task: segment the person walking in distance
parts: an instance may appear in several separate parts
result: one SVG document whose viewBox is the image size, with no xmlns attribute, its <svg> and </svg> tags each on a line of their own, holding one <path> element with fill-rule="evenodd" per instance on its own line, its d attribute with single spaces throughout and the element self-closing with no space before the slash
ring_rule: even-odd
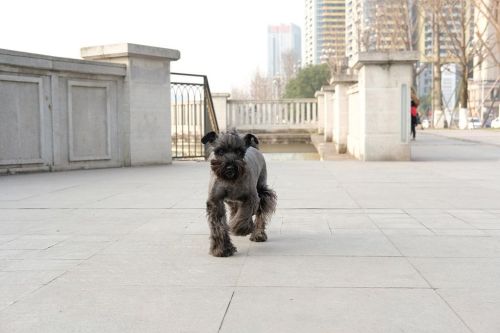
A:
<svg viewBox="0 0 500 333">
<path fill-rule="evenodd" d="M 412 140 L 414 140 L 416 139 L 416 135 L 417 117 L 417 105 L 412 99 L 411 104 L 411 130 Z"/>
</svg>

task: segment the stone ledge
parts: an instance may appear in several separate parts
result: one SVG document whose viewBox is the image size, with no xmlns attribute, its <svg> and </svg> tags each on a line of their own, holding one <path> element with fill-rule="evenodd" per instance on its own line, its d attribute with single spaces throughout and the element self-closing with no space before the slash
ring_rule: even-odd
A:
<svg viewBox="0 0 500 333">
<path fill-rule="evenodd" d="M 82 58 L 92 60 L 128 57 L 135 56 L 135 57 L 158 58 L 164 58 L 173 61 L 180 59 L 180 51 L 171 49 L 128 43 L 123 43 L 121 44 L 116 44 L 95 46 L 85 47 L 81 48 L 81 54 Z"/>
<path fill-rule="evenodd" d="M 352 160 L 353 158 L 348 152 L 338 153 L 336 149 L 336 143 L 332 142 L 325 142 L 323 135 L 312 134 L 311 137 L 311 141 L 314 146 L 318 152 L 321 160 L 325 161 Z"/>
<path fill-rule="evenodd" d="M 314 97 L 317 98 L 321 96 L 322 97 L 324 96 L 324 92 L 322 91 L 316 91 Z"/>
<path fill-rule="evenodd" d="M 222 97 L 229 98 L 230 96 L 230 94 L 228 93 L 212 93 L 212 95 L 211 93 L 212 97 Z"/>
<path fill-rule="evenodd" d="M 332 85 L 325 85 L 321 87 L 321 91 L 324 92 L 333 92 L 335 91 L 335 87 Z"/>
<path fill-rule="evenodd" d="M 362 66 L 367 64 L 372 65 L 376 64 L 383 65 L 381 64 L 402 63 L 412 63 L 416 62 L 419 58 L 417 51 L 390 51 L 386 52 L 380 51 L 375 52 L 363 52 L 355 54 L 349 62 L 349 66 L 358 69 Z"/>
<path fill-rule="evenodd" d="M 358 77 L 357 75 L 347 74 L 334 74 L 330 80 L 329 84 L 334 86 L 335 84 L 344 83 L 348 84 L 357 83 L 358 81 Z"/>
<path fill-rule="evenodd" d="M 74 72 L 89 74 L 126 76 L 126 65 L 106 63 L 84 60 L 49 56 L 31 53 L 0 49 L 0 65 L 14 66 L 47 70 Z"/>
</svg>

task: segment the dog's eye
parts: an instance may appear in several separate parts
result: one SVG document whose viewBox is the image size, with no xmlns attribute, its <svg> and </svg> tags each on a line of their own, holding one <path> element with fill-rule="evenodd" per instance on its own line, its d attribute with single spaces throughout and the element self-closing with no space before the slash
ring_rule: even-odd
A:
<svg viewBox="0 0 500 333">
<path fill-rule="evenodd" d="M 225 150 L 223 149 L 219 149 L 215 152 L 217 156 L 218 155 L 221 156 L 225 154 Z"/>
<path fill-rule="evenodd" d="M 241 156 L 245 156 L 246 151 L 242 149 L 238 151 L 238 154 Z"/>
</svg>

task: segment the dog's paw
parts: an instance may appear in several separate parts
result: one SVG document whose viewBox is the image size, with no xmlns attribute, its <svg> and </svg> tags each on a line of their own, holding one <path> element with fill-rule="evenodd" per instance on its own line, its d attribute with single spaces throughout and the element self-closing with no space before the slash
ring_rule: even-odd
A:
<svg viewBox="0 0 500 333">
<path fill-rule="evenodd" d="M 263 231 L 259 231 L 252 233 L 252 234 L 250 238 L 251 241 L 256 242 L 264 242 L 267 240 L 267 236 L 265 232 L 265 231 L 261 230 Z"/>
<path fill-rule="evenodd" d="M 225 247 L 219 248 L 221 247 L 211 249 L 210 252 L 211 255 L 217 257 L 227 257 L 232 256 L 236 251 L 237 253 L 237 248 L 230 244 L 230 245 Z"/>
</svg>

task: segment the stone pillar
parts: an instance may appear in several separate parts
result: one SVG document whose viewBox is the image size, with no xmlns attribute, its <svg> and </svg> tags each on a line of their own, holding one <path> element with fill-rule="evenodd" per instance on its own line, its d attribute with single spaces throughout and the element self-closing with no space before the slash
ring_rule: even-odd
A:
<svg viewBox="0 0 500 333">
<path fill-rule="evenodd" d="M 212 97 L 215 111 L 218 124 L 220 132 L 221 131 L 226 131 L 227 129 L 227 101 L 230 96 L 230 94 L 226 93 L 212 93 Z"/>
<path fill-rule="evenodd" d="M 316 91 L 315 94 L 315 98 L 317 98 L 318 116 L 318 134 L 323 134 L 324 132 L 324 92 L 322 91 Z"/>
<path fill-rule="evenodd" d="M 361 127 L 360 140 L 360 159 L 368 161 L 404 160 L 410 160 L 410 152 L 409 139 L 411 118 L 410 113 L 410 88 L 412 84 L 412 75 L 413 65 L 418 58 L 418 53 L 413 51 L 404 51 L 400 52 L 365 52 L 355 55 L 352 60 L 353 67 L 358 69 L 359 105 Z"/>
<path fill-rule="evenodd" d="M 124 109 L 128 111 L 128 115 L 118 115 L 128 119 L 128 123 L 124 121 L 121 130 L 129 132 L 130 165 L 139 165 L 167 164 L 172 162 L 171 145 L 171 123 L 170 62 L 180 59 L 180 52 L 176 50 L 126 43 L 82 48 L 81 53 L 83 59 L 104 61 L 123 64 L 127 65 L 127 73 L 125 81 L 123 101 Z"/>
<path fill-rule="evenodd" d="M 324 93 L 324 138 L 325 142 L 332 142 L 333 134 L 333 108 L 334 90 L 334 86 L 322 86 L 322 90 Z"/>
<path fill-rule="evenodd" d="M 333 140 L 336 152 L 340 154 L 346 153 L 347 149 L 347 144 L 349 112 L 348 90 L 349 86 L 357 82 L 357 76 L 345 74 L 335 74 L 330 82 L 334 87 L 333 123 Z"/>
</svg>

